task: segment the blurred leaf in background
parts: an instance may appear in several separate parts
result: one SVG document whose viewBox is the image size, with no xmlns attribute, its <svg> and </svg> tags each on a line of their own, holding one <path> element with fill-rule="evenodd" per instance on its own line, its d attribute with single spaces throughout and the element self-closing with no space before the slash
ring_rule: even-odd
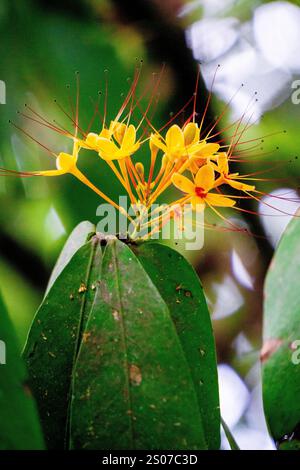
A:
<svg viewBox="0 0 300 470">
<path fill-rule="evenodd" d="M 28 377 L 23 361 L 20 357 L 20 351 L 12 325 L 0 294 L 0 365 L 1 369 L 0 382 L 0 410 L 1 418 L 0 441 L 0 450 L 40 450 L 44 448 L 44 443 L 38 417 L 37 409 L 28 384 Z"/>
<path fill-rule="evenodd" d="M 75 70 L 80 72 L 80 127 L 86 130 L 93 114 L 99 91 L 105 92 L 105 76 L 108 82 L 108 119 L 112 118 L 122 103 L 123 95 L 127 92 L 136 64 L 136 57 L 146 59 L 146 53 L 138 36 L 128 28 L 124 31 L 115 27 L 113 23 L 102 23 L 96 3 L 95 8 L 87 2 L 52 2 L 50 8 L 47 2 L 5 0 L 1 2 L 0 17 L 0 34 L 1 78 L 6 84 L 6 105 L 0 107 L 0 158 L 1 166 L 18 170 L 53 169 L 53 159 L 48 152 L 9 123 L 9 119 L 52 151 L 70 151 L 70 142 L 46 127 L 25 118 L 21 113 L 33 116 L 28 109 L 29 106 L 50 122 L 54 120 L 66 128 L 71 129 L 72 123 L 65 113 L 71 114 L 70 100 L 75 100 L 76 92 Z M 80 221 L 86 219 L 96 221 L 96 210 L 100 199 L 70 176 L 51 180 L 9 178 L 0 180 L 0 231 L 1 283 L 6 301 L 9 306 L 21 341 L 25 339 L 30 319 L 40 300 L 51 268 L 68 233 Z M 96 158 L 81 162 L 85 169 L 103 189 L 116 199 L 120 188 L 106 177 L 107 168 Z M 101 130 L 101 119 L 97 115 L 93 130 Z"/>
</svg>

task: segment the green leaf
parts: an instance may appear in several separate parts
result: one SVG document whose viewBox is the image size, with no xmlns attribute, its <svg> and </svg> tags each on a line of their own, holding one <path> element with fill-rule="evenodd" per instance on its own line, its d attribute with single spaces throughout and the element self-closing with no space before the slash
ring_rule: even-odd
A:
<svg viewBox="0 0 300 470">
<path fill-rule="evenodd" d="M 75 227 L 65 244 L 61 252 L 55 265 L 49 280 L 45 295 L 47 294 L 54 283 L 63 270 L 67 265 L 78 249 L 84 244 L 85 244 L 89 235 L 90 234 L 95 232 L 95 226 L 88 221 L 83 221 Z"/>
<path fill-rule="evenodd" d="M 156 243 L 146 243 L 138 246 L 135 250 L 140 261 L 168 306 L 190 369 L 196 391 L 207 443 L 210 449 L 220 449 L 220 417 L 216 355 L 214 339 L 210 316 L 201 284 L 197 275 L 193 268 L 182 255 L 167 246 Z"/>
<path fill-rule="evenodd" d="M 59 276 L 47 295 L 37 313 L 32 325 L 24 353 L 30 375 L 32 387 L 36 398 L 39 410 L 47 444 L 49 448 L 63 448 L 68 442 L 68 422 L 72 372 L 86 319 L 93 303 L 96 283 L 98 282 L 102 255 L 99 240 L 95 236 L 91 241 L 80 248 Z"/>
<path fill-rule="evenodd" d="M 235 439 L 225 421 L 221 417 L 222 426 L 223 428 L 231 450 L 240 450 L 239 446 L 238 445 L 235 440 Z"/>
<path fill-rule="evenodd" d="M 283 442 L 279 445 L 279 450 L 300 451 L 300 441 L 292 439 L 293 440 L 287 440 Z"/>
<path fill-rule="evenodd" d="M 299 362 L 300 354 L 300 291 L 299 287 L 300 273 L 300 217 L 295 217 L 288 226 L 278 246 L 267 275 L 265 286 L 264 321 L 263 333 L 264 343 L 261 355 L 263 370 L 263 391 L 265 414 L 272 434 L 275 439 L 279 439 L 287 434 L 291 434 L 300 422 L 300 366 Z"/>
<path fill-rule="evenodd" d="M 73 448 L 98 449 L 207 449 L 196 393 L 190 371 L 186 359 L 167 306 L 154 285 L 129 247 L 115 239 L 108 242 L 104 255 L 101 280 L 90 316 L 88 320 L 76 365 L 71 416 L 71 433 Z"/>
<path fill-rule="evenodd" d="M 28 383 L 28 379 L 25 367 L 19 353 L 16 337 L 0 295 L 0 414 L 1 418 L 0 435 L 0 450 L 40 450 L 44 448 L 44 444 L 36 408 Z"/>
</svg>

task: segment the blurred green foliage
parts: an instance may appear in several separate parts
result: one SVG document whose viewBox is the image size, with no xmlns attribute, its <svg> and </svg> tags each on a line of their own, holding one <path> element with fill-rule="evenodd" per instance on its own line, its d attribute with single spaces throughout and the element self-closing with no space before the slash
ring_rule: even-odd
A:
<svg viewBox="0 0 300 470">
<path fill-rule="evenodd" d="M 24 106 L 25 102 L 50 121 L 54 119 L 68 129 L 72 130 L 72 123 L 53 101 L 54 97 L 66 113 L 71 113 L 69 94 L 74 103 L 76 93 L 75 70 L 80 72 L 80 126 L 86 130 L 92 117 L 99 90 L 104 92 L 106 74 L 108 78 L 108 119 L 112 118 L 122 103 L 122 94 L 126 93 L 129 86 L 128 77 L 132 77 L 136 63 L 135 56 L 145 58 L 145 52 L 134 34 L 125 35 L 112 24 L 100 22 L 92 9 L 87 17 L 76 16 L 71 10 L 62 12 L 44 11 L 37 2 L 20 0 L 16 1 L 2 0 L 0 10 L 0 35 L 1 79 L 6 83 L 6 105 L 0 105 L 0 166 L 20 170 L 51 169 L 54 163 L 53 158 L 41 147 L 9 123 L 9 119 L 53 151 L 67 151 L 71 149 L 71 142 L 42 126 L 16 114 L 17 110 L 30 115 Z M 26 180 L 15 178 L 0 179 L 0 209 L 1 231 L 40 257 L 45 268 L 49 273 L 67 235 L 74 226 L 83 219 L 96 220 L 96 209 L 100 201 L 98 197 L 70 176 L 44 180 L 39 178 Z M 41 292 L 31 285 L 8 265 L 4 257 L 0 265 L 2 290 L 7 304 L 15 322 L 20 340 L 24 342 L 29 322 L 41 298 Z M 105 174 L 106 168 L 96 157 L 82 162 L 82 166 L 98 185 L 115 199 L 120 189 Z M 93 130 L 100 130 L 101 124 L 97 115 Z M 65 88 L 69 83 L 70 89 Z"/>
</svg>

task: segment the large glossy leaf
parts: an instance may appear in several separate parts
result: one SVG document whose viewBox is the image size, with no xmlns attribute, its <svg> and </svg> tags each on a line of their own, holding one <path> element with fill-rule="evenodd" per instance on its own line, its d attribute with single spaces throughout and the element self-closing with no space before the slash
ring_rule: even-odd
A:
<svg viewBox="0 0 300 470">
<path fill-rule="evenodd" d="M 220 445 L 220 417 L 215 346 L 210 316 L 203 291 L 199 278 L 193 268 L 182 255 L 167 246 L 156 243 L 146 243 L 138 246 L 135 250 L 140 261 L 156 286 L 168 307 L 174 323 L 192 375 L 200 409 L 206 438 L 209 448 L 218 449 Z"/>
<path fill-rule="evenodd" d="M 263 366 L 263 391 L 265 412 L 272 435 L 277 439 L 292 433 L 300 422 L 300 334 L 300 220 L 297 216 L 289 224 L 280 242 L 268 272 L 265 285 L 264 324 L 264 344 L 261 355 Z"/>
<path fill-rule="evenodd" d="M 43 440 L 36 407 L 29 387 L 27 374 L 17 346 L 17 341 L 12 326 L 0 296 L 0 414 L 1 418 L 0 433 L 0 450 L 23 450 L 34 449 L 39 450 L 44 448 Z"/>
<path fill-rule="evenodd" d="M 73 447 L 91 449 L 207 449 L 197 396 L 189 367 L 167 306 L 154 285 L 129 247 L 117 240 L 108 242 L 104 255 L 101 281 L 86 328 L 77 361 L 74 385 L 71 418 L 71 434 Z"/>
<path fill-rule="evenodd" d="M 71 379 L 74 363 L 81 339 L 85 321 L 93 302 L 96 285 L 99 279 L 102 255 L 99 240 L 95 236 L 91 241 L 80 248 L 63 271 L 58 277 L 45 298 L 33 322 L 24 353 L 30 375 L 31 382 L 38 405 L 47 444 L 49 448 L 63 448 L 68 440 L 68 421 L 71 384 Z"/>
</svg>

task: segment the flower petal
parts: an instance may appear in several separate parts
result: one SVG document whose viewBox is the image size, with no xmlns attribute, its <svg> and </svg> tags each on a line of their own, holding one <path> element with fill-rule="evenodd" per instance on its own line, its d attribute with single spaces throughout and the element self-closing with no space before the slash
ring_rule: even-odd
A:
<svg viewBox="0 0 300 470">
<path fill-rule="evenodd" d="M 105 128 L 103 128 L 99 134 L 99 137 L 108 139 L 108 141 L 111 137 L 111 131 L 109 129 Z"/>
<path fill-rule="evenodd" d="M 125 134 L 127 129 L 127 127 L 124 123 L 120 123 L 116 121 L 112 121 L 110 125 L 111 130 L 114 137 L 118 144 L 121 146 Z"/>
<path fill-rule="evenodd" d="M 195 178 L 195 182 L 196 186 L 202 188 L 206 191 L 208 191 L 213 187 L 214 183 L 214 179 L 215 175 L 214 170 L 211 165 L 207 164 L 203 166 L 198 170 L 198 171 Z"/>
<path fill-rule="evenodd" d="M 98 139 L 97 145 L 97 149 L 101 157 L 105 155 L 106 157 L 107 155 L 110 156 L 108 157 L 113 159 L 115 154 L 117 153 L 119 149 L 118 148 L 113 142 L 107 139 L 100 137 Z"/>
<path fill-rule="evenodd" d="M 225 207 L 231 207 L 235 205 L 236 203 L 236 201 L 229 198 L 225 196 L 218 194 L 216 194 L 208 193 L 205 199 L 208 204 L 212 206 Z"/>
<path fill-rule="evenodd" d="M 205 202 L 200 198 L 196 196 L 195 196 L 191 198 L 191 204 L 194 210 L 198 212 L 203 212 L 205 208 Z"/>
<path fill-rule="evenodd" d="M 84 148 L 92 149 L 96 149 L 98 148 L 98 144 L 99 136 L 95 133 L 89 133 L 86 138 Z"/>
<path fill-rule="evenodd" d="M 220 173 L 225 173 L 223 174 L 228 175 L 229 169 L 227 153 L 223 152 L 218 155 L 217 165 L 218 163 L 218 169 Z"/>
<path fill-rule="evenodd" d="M 169 152 L 172 152 L 172 150 L 177 150 L 181 148 L 184 148 L 184 137 L 183 133 L 181 129 L 178 125 L 174 125 L 167 131 L 166 136 L 166 144 Z"/>
<path fill-rule="evenodd" d="M 194 144 L 199 141 L 200 134 L 200 130 L 197 124 L 195 123 L 190 122 L 184 127 L 183 132 L 184 136 L 184 140 L 185 146 L 188 146 Z"/>
<path fill-rule="evenodd" d="M 243 182 L 227 178 L 226 178 L 225 182 L 235 189 L 242 191 L 253 191 L 255 190 L 255 186 L 244 183 Z"/>
<path fill-rule="evenodd" d="M 167 149 L 166 146 L 163 141 L 161 136 L 158 134 L 151 134 L 150 141 L 150 148 L 154 146 L 155 147 L 162 150 L 165 153 Z"/>
<path fill-rule="evenodd" d="M 203 145 L 197 150 L 195 152 L 197 156 L 203 156 L 201 157 L 208 156 L 209 156 L 217 152 L 218 151 L 220 147 L 219 144 L 212 143 L 208 143 L 208 144 Z"/>
<path fill-rule="evenodd" d="M 76 165 L 77 158 L 72 155 L 62 152 L 57 156 L 56 162 L 57 170 L 67 173 L 75 167 Z"/>
<path fill-rule="evenodd" d="M 184 176 L 178 173 L 174 173 L 172 177 L 172 183 L 180 190 L 185 193 L 189 194 L 193 194 L 194 192 L 195 186 L 193 182 Z"/>
<path fill-rule="evenodd" d="M 134 145 L 136 140 L 136 131 L 135 127 L 131 124 L 126 130 L 123 137 L 122 144 L 121 146 L 122 150 L 127 150 L 131 149 Z"/>
</svg>

